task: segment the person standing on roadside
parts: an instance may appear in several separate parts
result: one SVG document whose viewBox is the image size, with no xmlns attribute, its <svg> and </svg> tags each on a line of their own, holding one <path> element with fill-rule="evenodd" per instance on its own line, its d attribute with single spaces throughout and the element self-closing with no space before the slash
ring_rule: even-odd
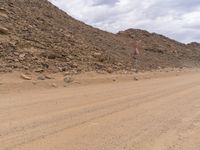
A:
<svg viewBox="0 0 200 150">
<path fill-rule="evenodd" d="M 139 63 L 138 65 L 138 59 L 140 54 L 139 50 L 140 52 L 140 47 L 139 49 L 141 41 L 141 40 L 137 41 L 136 41 L 133 46 L 134 46 L 133 49 L 132 55 L 133 61 L 133 68 L 137 74 L 138 70 L 139 66 L 138 67 Z"/>
</svg>

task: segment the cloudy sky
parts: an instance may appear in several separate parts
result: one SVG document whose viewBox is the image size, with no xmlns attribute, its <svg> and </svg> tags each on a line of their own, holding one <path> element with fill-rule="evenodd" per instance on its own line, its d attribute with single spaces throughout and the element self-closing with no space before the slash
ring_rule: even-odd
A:
<svg viewBox="0 0 200 150">
<path fill-rule="evenodd" d="M 187 43 L 193 41 L 200 42 L 200 0 L 49 0 L 54 4 L 60 8 L 65 11 L 70 15 L 86 23 L 94 26 L 104 30 L 116 33 L 116 32 L 130 28 L 137 28 L 159 33 L 182 42 L 186 42 Z"/>
</svg>

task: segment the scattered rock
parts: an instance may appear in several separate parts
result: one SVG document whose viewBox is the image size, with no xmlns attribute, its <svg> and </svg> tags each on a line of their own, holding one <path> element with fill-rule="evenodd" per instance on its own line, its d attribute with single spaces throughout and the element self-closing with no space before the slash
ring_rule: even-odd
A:
<svg viewBox="0 0 200 150">
<path fill-rule="evenodd" d="M 134 77 L 134 80 L 137 81 L 139 80 L 138 77 Z"/>
<path fill-rule="evenodd" d="M 101 70 L 105 67 L 103 63 L 97 62 L 95 64 L 94 62 L 95 68 L 97 71 Z"/>
<path fill-rule="evenodd" d="M 30 68 L 27 66 L 23 66 L 24 69 L 27 70 Z"/>
<path fill-rule="evenodd" d="M 45 80 L 47 78 L 43 75 L 40 75 L 40 77 L 39 75 L 37 79 L 40 80 Z"/>
<path fill-rule="evenodd" d="M 35 71 L 35 72 L 40 73 L 44 72 L 44 69 L 40 68 L 36 70 Z"/>
<path fill-rule="evenodd" d="M 14 52 L 14 55 L 19 56 L 20 54 L 18 52 Z"/>
<path fill-rule="evenodd" d="M 26 54 L 20 54 L 19 57 L 20 62 L 21 61 L 25 60 L 25 58 Z"/>
<path fill-rule="evenodd" d="M 25 80 L 31 80 L 33 79 L 29 76 L 24 74 L 21 74 L 21 78 Z"/>
<path fill-rule="evenodd" d="M 16 46 L 16 41 L 10 41 L 9 44 L 11 47 L 15 48 Z"/>
<path fill-rule="evenodd" d="M 77 63 L 73 63 L 72 65 L 75 69 L 76 67 L 77 69 L 78 65 Z"/>
<path fill-rule="evenodd" d="M 21 54 L 20 53 L 19 58 L 24 58 L 26 54 Z"/>
<path fill-rule="evenodd" d="M 7 18 L 8 18 L 7 14 L 7 10 L 3 8 L 0 8 L 0 16 Z"/>
<path fill-rule="evenodd" d="M 7 10 L 6 9 L 1 7 L 0 10 L 1 13 L 7 13 Z"/>
<path fill-rule="evenodd" d="M 108 67 L 106 71 L 109 73 L 113 73 L 113 69 L 110 67 Z"/>
<path fill-rule="evenodd" d="M 38 83 L 36 82 L 32 82 L 33 85 L 36 85 Z"/>
<path fill-rule="evenodd" d="M 15 62 L 19 62 L 19 59 L 14 59 Z"/>
<path fill-rule="evenodd" d="M 72 70 L 72 73 L 73 75 L 77 75 L 79 72 L 76 70 Z"/>
<path fill-rule="evenodd" d="M 52 79 L 54 78 L 48 75 L 45 75 L 45 78 L 48 79 Z"/>
<path fill-rule="evenodd" d="M 62 72 L 66 71 L 66 68 L 64 67 L 58 67 L 59 71 Z"/>
<path fill-rule="evenodd" d="M 92 56 L 98 57 L 102 55 L 101 53 L 96 52 L 92 54 L 94 55 Z"/>
<path fill-rule="evenodd" d="M 55 88 L 57 88 L 57 85 L 54 83 L 52 83 L 51 86 Z"/>
<path fill-rule="evenodd" d="M 45 68 L 49 68 L 49 65 L 46 63 L 42 63 L 42 66 Z"/>
<path fill-rule="evenodd" d="M 64 76 L 67 76 L 72 74 L 68 71 L 66 72 L 64 72 Z"/>
<path fill-rule="evenodd" d="M 0 26 L 0 34 L 4 34 L 5 35 L 9 34 L 9 30 L 7 28 Z"/>
<path fill-rule="evenodd" d="M 64 80 L 65 83 L 69 83 L 73 82 L 73 78 L 71 77 L 65 77 Z"/>
<path fill-rule="evenodd" d="M 56 54 L 51 53 L 46 57 L 49 59 L 55 59 L 60 57 L 60 56 Z"/>
</svg>

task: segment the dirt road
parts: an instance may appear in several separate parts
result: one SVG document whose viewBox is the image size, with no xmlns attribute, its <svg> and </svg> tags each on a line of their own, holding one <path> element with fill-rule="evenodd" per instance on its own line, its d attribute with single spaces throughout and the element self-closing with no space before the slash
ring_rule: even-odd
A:
<svg viewBox="0 0 200 150">
<path fill-rule="evenodd" d="M 200 150 L 200 73 L 146 80 L 137 81 L 116 82 L 104 84 L 93 84 L 89 85 L 46 89 L 37 89 L 17 92 L 11 91 L 7 93 L 0 93 L 0 150 Z"/>
</svg>

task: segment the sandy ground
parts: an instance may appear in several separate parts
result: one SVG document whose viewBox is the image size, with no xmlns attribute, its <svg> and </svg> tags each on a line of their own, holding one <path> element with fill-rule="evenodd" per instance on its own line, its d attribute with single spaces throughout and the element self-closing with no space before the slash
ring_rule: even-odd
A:
<svg viewBox="0 0 200 150">
<path fill-rule="evenodd" d="M 19 78 L 19 74 L 16 73 L 12 74 L 0 75 L 0 150 L 200 150 L 200 71 L 185 71 L 143 73 L 135 75 L 99 75 L 91 74 L 74 77 L 74 82 L 68 85 L 63 83 L 61 75 L 55 75 L 53 80 L 38 81 L 34 78 L 30 81 L 25 81 Z M 136 76 L 139 80 L 137 81 L 133 80 Z"/>
</svg>

